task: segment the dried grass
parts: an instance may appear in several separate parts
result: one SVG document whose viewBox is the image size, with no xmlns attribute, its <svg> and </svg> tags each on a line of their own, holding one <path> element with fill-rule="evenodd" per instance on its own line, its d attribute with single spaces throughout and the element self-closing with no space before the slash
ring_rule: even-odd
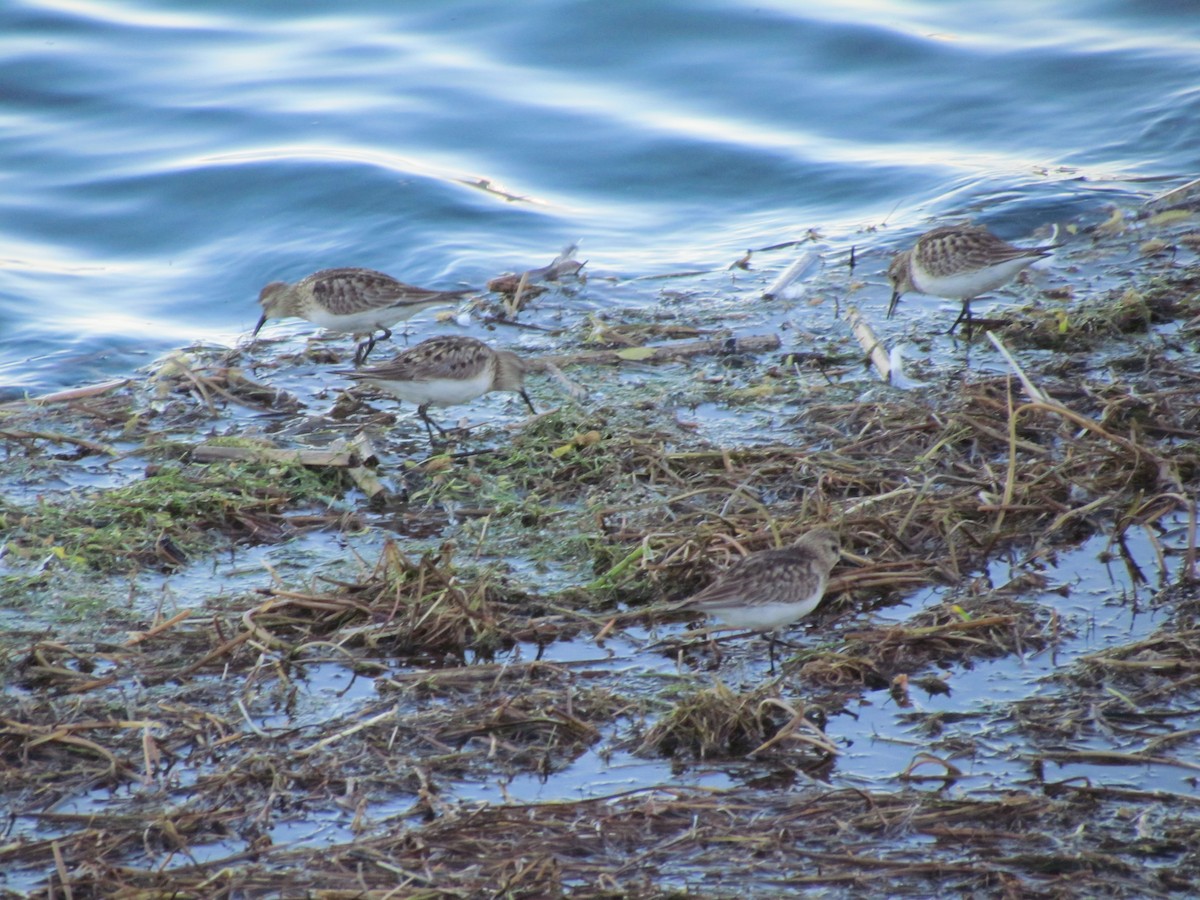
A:
<svg viewBox="0 0 1200 900">
<path fill-rule="evenodd" d="M 483 498 L 460 516 L 523 532 L 532 546 L 567 515 L 595 579 L 569 592 L 528 594 L 457 547 L 411 556 L 392 540 L 355 579 L 273 584 L 261 593 L 79 642 L 13 632 L 0 663 L 7 687 L 0 722 L 0 793 L 13 813 L 46 829 L 0 843 L 0 870 L 35 881 L 41 896 L 611 897 L 772 896 L 811 888 L 851 895 L 1028 897 L 1189 895 L 1200 881 L 1195 839 L 1200 803 L 1189 791 L 1141 791 L 1072 777 L 1051 781 L 1055 765 L 1162 766 L 1192 775 L 1200 662 L 1199 608 L 1191 591 L 1197 538 L 1188 534 L 1177 587 L 1161 598 L 1171 617 L 1156 635 L 1078 659 L 1056 676 L 1059 689 L 1003 708 L 957 714 L 980 725 L 974 747 L 943 731 L 951 719 L 905 709 L 923 737 L 897 757 L 893 780 L 844 791 L 803 777 L 835 771 L 848 749 L 826 737 L 824 719 L 887 687 L 900 707 L 912 686 L 945 691 L 941 674 L 979 661 L 1053 651 L 1065 632 L 1054 609 L 971 581 L 1000 551 L 1031 559 L 1103 532 L 1119 558 L 1124 534 L 1180 511 L 1192 518 L 1200 469 L 1200 377 L 1178 361 L 1128 357 L 1119 377 L 1089 379 L 1051 367 L 914 394 L 821 392 L 775 414 L 790 442 L 722 448 L 684 439 L 665 421 L 630 424 L 631 409 L 542 416 L 506 447 L 411 468 L 429 503 L 397 518 L 444 525 L 439 492 L 473 491 Z M 822 640 L 785 664 L 781 679 L 746 691 L 689 675 L 667 680 L 681 689 L 652 692 L 588 661 L 542 662 L 527 648 L 585 635 L 598 643 L 661 601 L 680 598 L 740 554 L 784 542 L 819 521 L 834 523 L 855 559 L 835 570 L 829 605 L 814 616 Z M 593 747 L 742 774 L 729 790 L 657 785 L 575 802 L 460 803 L 442 785 L 550 777 Z M 37 467 L 56 454 L 107 454 L 125 440 L 181 455 L 154 430 L 132 385 L 64 399 L 76 409 L 3 410 L 9 458 Z M 231 362 L 205 368 L 184 360 L 149 386 L 157 416 L 195 427 L 234 403 L 287 409 L 287 399 L 244 380 Z M 1016 787 L 978 789 L 961 757 L 980 754 L 993 727 L 1020 746 L 1031 777 Z M 300 710 L 302 683 L 324 667 L 373 682 L 370 696 L 352 705 Z M 956 594 L 896 625 L 846 624 L 930 584 L 956 585 Z M 272 846 L 274 828 L 287 821 L 337 824 L 345 833 L 323 845 Z M 261 493 L 233 512 L 283 529 L 292 498 Z M 49 539 L 3 508 L 9 551 L 21 555 Z M 105 794 L 102 812 L 59 809 L 94 792 Z"/>
</svg>

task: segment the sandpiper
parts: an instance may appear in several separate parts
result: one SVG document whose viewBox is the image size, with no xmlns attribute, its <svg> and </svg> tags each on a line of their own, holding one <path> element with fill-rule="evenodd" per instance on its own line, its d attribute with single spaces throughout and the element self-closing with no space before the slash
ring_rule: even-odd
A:
<svg viewBox="0 0 1200 900">
<path fill-rule="evenodd" d="M 729 627 L 770 631 L 772 670 L 774 666 L 774 629 L 796 621 L 814 610 L 824 595 L 830 572 L 840 556 L 839 536 L 831 529 L 822 527 L 810 530 L 789 546 L 752 553 L 738 561 L 704 589 L 676 605 L 674 609 L 700 612 L 711 615 Z"/>
<path fill-rule="evenodd" d="M 409 285 L 380 272 L 368 269 L 350 267 L 320 270 L 291 285 L 282 281 L 271 282 L 262 289 L 259 299 L 263 312 L 253 332 L 255 336 L 270 318 L 299 317 L 332 331 L 343 333 L 369 333 L 369 339 L 358 346 L 355 357 L 355 366 L 363 363 L 379 339 L 391 337 L 390 326 L 408 319 L 421 310 L 432 306 L 453 304 L 469 291 L 436 291 Z M 377 330 L 383 331 L 378 339 L 373 332 Z"/>
<path fill-rule="evenodd" d="M 1022 269 L 1051 252 L 1052 247 L 1017 248 L 996 236 L 985 227 L 961 224 L 936 228 L 919 237 L 911 249 L 895 254 L 887 273 L 894 289 L 886 316 L 891 319 L 902 293 L 911 291 L 959 300 L 963 303 L 961 312 L 947 333 L 951 333 L 965 318 L 968 340 L 972 321 L 970 304 L 973 299 L 1008 282 Z"/>
<path fill-rule="evenodd" d="M 434 442 L 433 427 L 443 436 L 446 431 L 429 417 L 427 411 L 429 406 L 444 407 L 467 402 L 491 391 L 512 391 L 520 395 L 532 413 L 537 413 L 524 388 L 525 364 L 517 354 L 506 350 L 496 350 L 476 338 L 457 335 L 445 335 L 427 339 L 402 352 L 386 363 L 338 373 L 354 380 L 368 382 L 397 397 L 418 404 L 417 413 L 426 426 L 432 446 Z"/>
</svg>

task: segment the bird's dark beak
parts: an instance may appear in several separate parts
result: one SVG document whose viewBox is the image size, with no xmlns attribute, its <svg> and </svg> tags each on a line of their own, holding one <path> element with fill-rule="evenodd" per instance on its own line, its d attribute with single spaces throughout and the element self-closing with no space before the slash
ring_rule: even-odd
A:
<svg viewBox="0 0 1200 900">
<path fill-rule="evenodd" d="M 887 312 L 886 318 L 890 319 L 893 316 L 895 309 L 902 294 L 899 290 L 894 290 L 890 300 L 889 306 Z"/>
<path fill-rule="evenodd" d="M 268 317 L 265 312 L 260 318 L 252 333 L 252 337 L 256 337 L 260 329 L 261 329 L 268 319 Z"/>
</svg>

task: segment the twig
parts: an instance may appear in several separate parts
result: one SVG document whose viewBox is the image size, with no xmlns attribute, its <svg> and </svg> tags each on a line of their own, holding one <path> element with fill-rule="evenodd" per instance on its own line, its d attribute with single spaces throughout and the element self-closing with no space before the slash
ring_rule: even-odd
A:
<svg viewBox="0 0 1200 900">
<path fill-rule="evenodd" d="M 507 318 L 511 319 L 515 319 L 517 314 L 522 308 L 522 299 L 529 282 L 529 272 L 525 272 L 521 276 L 510 300 L 506 300 L 504 304 Z"/>
<path fill-rule="evenodd" d="M 326 737 L 309 746 L 292 751 L 292 755 L 301 758 L 309 756 L 321 749 L 350 736 L 362 730 L 389 720 L 396 721 L 399 717 L 399 704 L 390 709 L 364 720 Z"/>
<path fill-rule="evenodd" d="M 354 461 L 346 470 L 354 482 L 369 500 L 388 494 L 387 489 L 370 466 L 378 462 L 378 456 L 368 435 L 361 431 L 349 441 L 348 448 Z"/>
<path fill-rule="evenodd" d="M 257 736 L 264 739 L 269 739 L 270 736 L 259 727 L 251 718 L 241 697 L 235 699 L 235 704 L 241 713 L 248 728 Z"/>
<path fill-rule="evenodd" d="M 131 379 L 118 379 L 88 386 L 55 392 L 35 397 L 0 404 L 0 409 L 16 407 L 33 404 L 42 405 L 52 403 L 67 402 L 94 396 L 131 384 Z"/>
<path fill-rule="evenodd" d="M 571 398 L 577 400 L 582 399 L 587 396 L 587 390 L 577 383 L 566 376 L 558 366 L 553 363 L 543 361 L 544 371 L 562 386 Z"/>
<path fill-rule="evenodd" d="M 1094 419 L 1076 412 L 1060 402 L 1049 398 L 1032 383 L 1002 343 L 992 332 L 987 332 L 989 339 L 1009 363 L 1031 400 L 1010 412 L 1010 432 L 1015 433 L 1015 419 L 1028 410 L 1039 410 L 1056 414 L 1074 423 L 1083 429 L 1120 447 L 1139 459 L 1147 459 L 1156 466 L 1159 481 L 1167 483 L 1181 492 L 1183 488 L 1177 476 L 1173 475 L 1167 461 L 1140 444 L 1111 432 Z"/>
<path fill-rule="evenodd" d="M 1170 757 L 1135 752 L 1131 753 L 1105 750 L 1093 751 L 1044 751 L 1040 757 L 1059 763 L 1082 763 L 1116 765 L 1120 764 L 1142 766 L 1155 764 L 1177 767 L 1200 772 L 1200 764 Z"/>
<path fill-rule="evenodd" d="M 700 355 L 767 352 L 779 349 L 781 343 L 778 335 L 761 335 L 741 338 L 730 338 L 682 342 L 651 347 L 635 348 L 646 351 L 645 355 L 637 357 L 639 362 L 660 362 Z M 628 350 L 608 350 L 590 351 L 564 356 L 560 355 L 537 357 L 525 361 L 530 371 L 544 371 L 550 365 L 563 367 L 580 364 L 604 364 L 615 365 L 629 361 Z"/>
<path fill-rule="evenodd" d="M 146 631 L 132 632 L 130 638 L 121 646 L 128 647 L 135 646 L 170 629 L 180 622 L 194 614 L 195 610 L 189 609 L 181 612 L 166 621 L 161 623 Z"/>
<path fill-rule="evenodd" d="M 0 438 L 7 438 L 15 440 L 26 440 L 35 439 L 58 443 L 72 444 L 95 452 L 113 456 L 117 456 L 117 450 L 111 446 L 83 438 L 56 432 L 33 431 L 12 429 L 0 429 Z"/>
<path fill-rule="evenodd" d="M 820 255 L 811 250 L 800 255 L 764 292 L 764 298 L 771 299 L 778 297 L 784 297 L 790 294 L 789 287 L 796 280 L 806 277 L 809 273 L 820 261 Z"/>
<path fill-rule="evenodd" d="M 307 466 L 326 466 L 342 468 L 358 465 L 362 462 L 353 451 L 347 449 L 327 450 L 303 449 L 288 449 L 272 447 L 264 447 L 228 446 L 205 443 L 193 447 L 191 451 L 192 460 L 198 462 L 227 461 L 251 461 L 271 463 L 279 462 L 296 463 Z"/>
<path fill-rule="evenodd" d="M 989 331 L 985 333 L 996 349 L 1006 360 L 1021 383 L 1027 394 L 1032 401 L 1042 403 L 1053 403 L 1042 391 L 1035 386 L 1000 339 L 993 332 Z"/>
<path fill-rule="evenodd" d="M 753 758 L 790 736 L 795 740 L 807 744 L 831 757 L 839 755 L 837 747 L 815 726 L 804 715 L 804 710 L 797 711 L 789 704 L 777 699 L 768 699 L 761 705 L 775 705 L 790 715 L 791 719 L 769 739 L 761 744 L 746 756 Z M 795 731 L 801 727 L 815 734 L 793 735 Z"/>
<path fill-rule="evenodd" d="M 55 864 L 55 868 L 60 881 L 64 896 L 68 900 L 73 900 L 73 892 L 71 886 L 71 881 L 58 839 L 51 841 L 51 849 Z"/>
<path fill-rule="evenodd" d="M 884 350 L 883 346 L 866 320 L 859 312 L 856 306 L 851 305 L 847 307 L 846 318 L 852 331 L 875 368 L 884 382 L 890 382 L 892 369 L 889 354 Z"/>
<path fill-rule="evenodd" d="M 210 662 L 228 653 L 249 640 L 253 636 L 249 631 L 243 633 L 225 642 L 180 672 L 172 673 L 171 677 L 176 679 L 185 677 L 192 674 L 202 668 Z"/>
</svg>

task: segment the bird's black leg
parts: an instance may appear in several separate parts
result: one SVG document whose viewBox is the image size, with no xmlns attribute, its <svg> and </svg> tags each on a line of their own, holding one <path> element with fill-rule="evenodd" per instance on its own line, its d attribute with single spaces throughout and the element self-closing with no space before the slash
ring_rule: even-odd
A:
<svg viewBox="0 0 1200 900">
<path fill-rule="evenodd" d="M 709 634 L 709 645 L 713 658 L 713 668 L 719 668 L 722 658 L 722 654 L 720 648 L 712 634 Z"/>
<path fill-rule="evenodd" d="M 369 354 L 375 345 L 376 341 L 372 333 L 368 339 L 357 346 L 354 362 L 355 367 L 361 366 L 366 360 Z"/>
<path fill-rule="evenodd" d="M 382 326 L 382 333 L 378 338 L 372 337 L 372 348 L 377 340 L 389 340 L 392 336 L 392 331 L 386 326 Z"/>
<path fill-rule="evenodd" d="M 359 366 L 363 364 L 374 347 L 379 340 L 389 340 L 393 334 L 389 328 L 382 326 L 382 334 L 377 338 L 373 332 L 369 335 L 368 340 L 360 344 L 357 349 L 355 359 L 355 367 Z"/>
<path fill-rule="evenodd" d="M 439 434 L 444 437 L 446 433 L 444 429 L 430 418 L 427 412 L 427 405 L 419 405 L 417 411 L 418 415 L 425 424 L 429 438 L 431 449 L 436 449 L 437 445 L 437 441 L 433 434 L 433 429 L 436 428 Z"/>
<path fill-rule="evenodd" d="M 521 397 L 524 401 L 532 414 L 536 415 L 536 410 L 533 405 L 528 395 L 524 390 L 520 390 L 519 393 Z"/>
<path fill-rule="evenodd" d="M 955 330 L 968 314 L 969 306 L 969 302 L 964 304 L 959 314 L 950 327 L 945 333 L 948 335 L 953 334 Z"/>
</svg>

